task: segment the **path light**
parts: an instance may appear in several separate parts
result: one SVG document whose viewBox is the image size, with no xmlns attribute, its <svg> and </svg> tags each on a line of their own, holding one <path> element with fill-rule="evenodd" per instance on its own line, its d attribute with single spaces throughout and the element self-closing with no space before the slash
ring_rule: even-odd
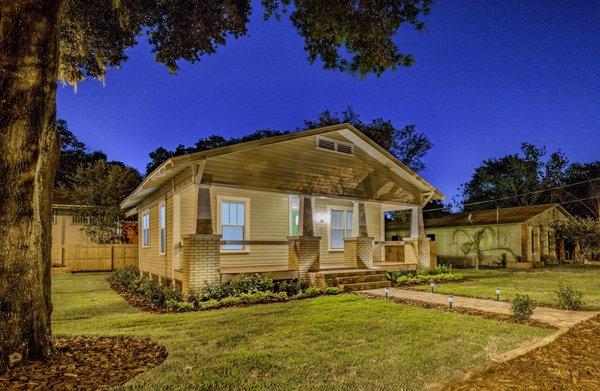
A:
<svg viewBox="0 0 600 391">
<path fill-rule="evenodd" d="M 386 300 L 388 297 L 389 289 L 390 288 L 386 287 L 384 289 L 385 295 Z"/>
<path fill-rule="evenodd" d="M 500 299 L 501 288 L 497 287 L 495 290 L 496 295 L 497 299 L 497 300 L 501 300 Z"/>
<path fill-rule="evenodd" d="M 450 309 L 452 309 L 453 300 L 453 296 L 454 295 L 450 294 L 447 299 L 449 304 Z"/>
<path fill-rule="evenodd" d="M 436 285 L 433 281 L 430 285 L 431 289 L 432 294 L 433 293 L 435 288 L 436 288 Z"/>
</svg>

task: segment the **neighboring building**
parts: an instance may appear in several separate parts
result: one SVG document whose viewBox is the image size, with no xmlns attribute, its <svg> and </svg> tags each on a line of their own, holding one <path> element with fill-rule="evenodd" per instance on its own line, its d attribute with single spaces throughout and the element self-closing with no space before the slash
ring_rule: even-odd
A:
<svg viewBox="0 0 600 391">
<path fill-rule="evenodd" d="M 53 197 L 52 214 L 52 263 L 59 266 L 62 262 L 62 247 L 66 245 L 81 245 L 90 244 L 84 232 L 84 222 L 77 215 L 76 210 L 82 206 L 75 205 L 65 197 L 55 193 Z"/>
<path fill-rule="evenodd" d="M 461 247 L 473 233 L 485 227 L 490 227 L 493 234 L 487 234 L 486 239 L 483 243 L 483 248 L 488 250 L 482 258 L 482 264 L 499 263 L 504 255 L 510 267 L 533 267 L 535 263 L 563 261 L 568 254 L 565 248 L 565 242 L 561 239 L 560 234 L 554 231 L 549 223 L 556 219 L 568 219 L 572 217 L 564 208 L 557 204 L 545 204 L 460 213 L 433 219 L 425 219 L 426 234 L 436 245 L 438 263 L 450 263 L 458 265 L 465 265 L 465 256 Z M 386 224 L 386 237 L 392 240 L 407 234 L 407 223 L 391 223 Z M 468 258 L 467 265 L 475 265 L 475 255 L 471 254 Z M 521 261 L 523 265 L 514 265 L 515 261 Z"/>
<path fill-rule="evenodd" d="M 121 203 L 130 215 L 138 214 L 140 267 L 141 272 L 168 282 L 180 283 L 185 291 L 199 289 L 207 282 L 223 281 L 242 273 L 256 272 L 267 273 L 276 278 L 300 277 L 320 284 L 342 282 L 346 285 L 358 282 L 356 274 L 373 275 L 360 281 L 372 281 L 376 287 L 386 285 L 383 269 L 430 264 L 428 245 L 422 226 L 422 206 L 431 199 L 444 199 L 441 193 L 379 146 L 350 125 L 342 124 L 323 128 L 289 134 L 171 158 L 147 176 L 140 186 Z M 407 209 L 414 211 L 413 231 L 403 246 L 408 254 L 403 265 L 385 259 L 384 212 Z"/>
</svg>

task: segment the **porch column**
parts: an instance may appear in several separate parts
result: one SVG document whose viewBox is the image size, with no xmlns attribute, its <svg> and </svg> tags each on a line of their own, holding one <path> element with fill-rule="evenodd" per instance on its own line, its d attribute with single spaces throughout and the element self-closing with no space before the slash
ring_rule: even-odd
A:
<svg viewBox="0 0 600 391">
<path fill-rule="evenodd" d="M 431 262 L 430 246 L 429 242 L 429 238 L 426 237 L 424 224 L 423 209 L 421 206 L 417 206 L 414 210 L 416 209 L 416 214 L 418 229 L 417 228 L 418 238 L 418 242 L 417 246 L 419 267 L 423 267 L 424 268 L 434 266 Z"/>
<path fill-rule="evenodd" d="M 548 231 L 548 227 L 546 226 L 541 226 L 541 230 L 540 239 L 541 250 L 540 252 L 542 256 L 547 256 L 549 252 Z"/>
<path fill-rule="evenodd" d="M 531 227 L 523 224 L 521 226 L 521 254 L 522 260 L 527 262 L 532 261 L 531 250 L 531 240 L 530 242 L 531 234 Z"/>
<path fill-rule="evenodd" d="M 220 282 L 220 274 L 219 270 L 220 264 L 220 244 L 221 236 L 210 234 L 196 234 L 183 236 L 182 275 L 183 273 L 182 290 L 185 294 L 194 291 L 199 291 L 206 283 L 211 284 Z"/>
<path fill-rule="evenodd" d="M 300 280 L 309 281 L 309 272 L 318 271 L 320 268 L 320 242 L 321 238 L 314 236 L 313 214 L 312 207 L 312 198 L 300 195 L 299 200 L 299 223 L 298 225 L 300 236 L 292 236 L 288 237 L 289 241 L 288 254 L 288 268 L 291 270 L 298 270 L 298 277 Z"/>
<path fill-rule="evenodd" d="M 354 207 L 355 213 L 355 217 L 358 221 L 358 235 L 355 237 L 344 237 L 344 263 L 346 267 L 354 269 L 357 268 L 365 268 L 369 269 L 373 268 L 373 242 L 374 238 L 368 236 L 366 214 L 366 210 L 364 202 L 356 202 Z"/>
</svg>

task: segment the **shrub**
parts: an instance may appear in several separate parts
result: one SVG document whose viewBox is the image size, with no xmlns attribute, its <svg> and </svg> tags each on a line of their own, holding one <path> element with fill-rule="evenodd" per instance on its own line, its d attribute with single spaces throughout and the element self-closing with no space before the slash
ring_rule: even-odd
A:
<svg viewBox="0 0 600 391">
<path fill-rule="evenodd" d="M 272 293 L 270 292 L 254 291 L 256 292 L 250 293 L 243 293 L 239 296 L 243 303 L 254 304 L 263 303 L 271 301 L 271 297 Z"/>
<path fill-rule="evenodd" d="M 304 292 L 304 296 L 307 297 L 314 297 L 318 296 L 321 292 L 321 291 L 319 288 L 315 287 L 308 287 Z"/>
<path fill-rule="evenodd" d="M 221 300 L 221 304 L 225 307 L 234 306 L 238 305 L 242 303 L 242 301 L 240 297 L 230 296 L 232 297 L 226 297 Z"/>
<path fill-rule="evenodd" d="M 412 285 L 429 283 L 433 282 L 438 283 L 453 281 L 458 281 L 463 279 L 463 275 L 456 273 L 446 273 L 444 274 L 426 275 L 422 275 L 410 276 L 406 275 L 398 277 L 395 281 L 397 285 Z"/>
<path fill-rule="evenodd" d="M 219 300 L 212 299 L 210 300 L 201 302 L 200 304 L 200 308 L 203 310 L 219 308 L 221 306 L 221 302 L 217 301 Z"/>
<path fill-rule="evenodd" d="M 335 287 L 328 287 L 330 286 L 323 288 L 323 293 L 327 295 L 335 295 L 339 294 L 339 288 Z"/>
<path fill-rule="evenodd" d="M 412 271 L 408 271 L 402 270 L 400 271 L 395 271 L 387 273 L 387 278 L 392 281 L 397 281 L 400 277 L 404 277 L 404 276 L 408 277 L 412 277 L 416 275 L 416 272 Z"/>
<path fill-rule="evenodd" d="M 168 299 L 165 304 L 170 310 L 177 312 L 182 312 L 191 311 L 195 309 L 195 307 L 194 303 L 186 301 L 179 301 L 172 299 Z"/>
<path fill-rule="evenodd" d="M 212 284 L 206 283 L 201 290 L 193 295 L 195 302 L 199 303 L 203 301 L 214 300 L 219 300 L 225 297 L 232 296 L 233 292 L 232 286 L 228 283 L 214 283 Z"/>
<path fill-rule="evenodd" d="M 438 266 L 421 269 L 417 272 L 417 275 L 436 275 L 441 274 L 452 273 L 452 267 L 447 265 L 438 265 Z"/>
<path fill-rule="evenodd" d="M 126 267 L 128 268 L 117 269 L 112 272 L 108 279 L 110 283 L 116 286 L 125 291 L 132 292 L 135 288 L 134 284 L 134 280 L 140 278 L 139 271 L 137 267 Z"/>
<path fill-rule="evenodd" d="M 259 274 L 248 274 L 243 276 L 238 280 L 231 283 L 232 290 L 234 295 L 238 295 L 242 293 L 248 293 L 256 291 L 265 292 L 274 290 L 274 284 L 272 279 L 262 276 Z"/>
<path fill-rule="evenodd" d="M 521 323 L 529 319 L 533 313 L 535 308 L 535 304 L 533 300 L 527 295 L 523 295 L 517 294 L 515 298 L 512 301 L 511 312 L 514 320 Z"/>
<path fill-rule="evenodd" d="M 274 288 L 275 292 L 286 292 L 289 297 L 293 296 L 304 290 L 308 287 L 308 283 L 303 280 L 282 280 L 274 283 Z"/>
<path fill-rule="evenodd" d="M 559 285 L 559 286 L 556 292 L 556 301 L 559 308 L 564 309 L 573 310 L 577 310 L 581 307 L 583 303 L 582 298 L 583 295 L 581 291 L 578 291 L 568 285 L 567 286 Z"/>
</svg>

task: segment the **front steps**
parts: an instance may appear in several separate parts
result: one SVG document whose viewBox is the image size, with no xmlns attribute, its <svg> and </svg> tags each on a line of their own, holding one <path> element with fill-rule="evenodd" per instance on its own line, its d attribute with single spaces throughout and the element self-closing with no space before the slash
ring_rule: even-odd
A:
<svg viewBox="0 0 600 391">
<path fill-rule="evenodd" d="M 350 292 L 355 291 L 390 287 L 391 283 L 387 279 L 385 272 L 381 270 L 359 269 L 334 269 L 330 270 L 322 270 L 318 272 L 309 273 L 309 278 L 312 284 L 322 287 L 327 286 L 337 286 L 343 292 Z"/>
</svg>

